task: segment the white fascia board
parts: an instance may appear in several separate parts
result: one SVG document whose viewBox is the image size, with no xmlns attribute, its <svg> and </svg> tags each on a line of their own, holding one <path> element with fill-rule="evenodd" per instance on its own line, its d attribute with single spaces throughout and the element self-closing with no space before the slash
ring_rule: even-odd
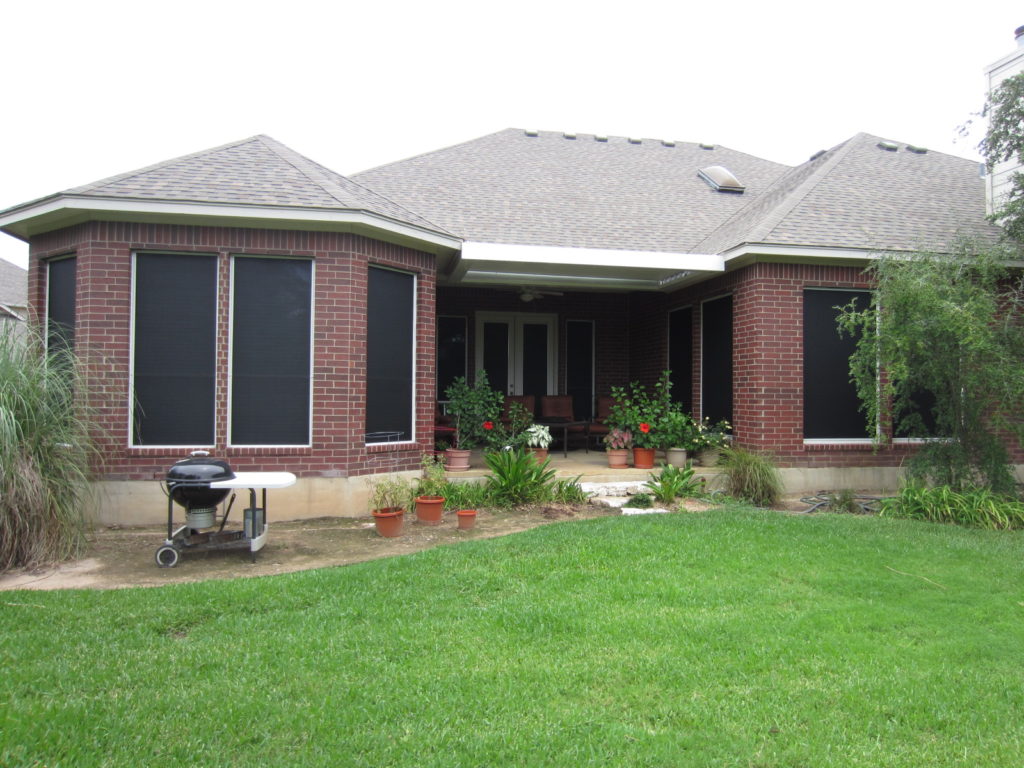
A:
<svg viewBox="0 0 1024 768">
<path fill-rule="evenodd" d="M 789 257 L 799 257 L 811 259 L 834 259 L 864 261 L 875 260 L 882 249 L 869 251 L 861 249 L 822 247 L 762 245 L 750 244 L 745 244 L 729 250 L 723 253 L 723 257 L 726 264 L 737 259 L 750 256 Z"/>
<path fill-rule="evenodd" d="M 458 249 L 462 243 L 459 239 L 362 210 L 339 210 L 277 206 L 239 205 L 182 201 L 146 201 L 118 198 L 105 198 L 61 195 L 24 208 L 10 211 L 0 218 L 0 229 L 29 220 L 63 212 L 131 213 L 140 215 L 198 217 L 217 219 L 251 220 L 289 222 L 309 222 L 326 226 L 335 225 L 348 226 L 360 224 L 448 249 Z"/>
<path fill-rule="evenodd" d="M 720 255 L 656 252 L 644 251 L 560 247 L 487 243 L 468 241 L 462 245 L 462 259 L 479 262 L 509 262 L 559 264 L 570 266 L 624 267 L 674 272 L 693 271 L 724 271 L 724 261 Z"/>
</svg>

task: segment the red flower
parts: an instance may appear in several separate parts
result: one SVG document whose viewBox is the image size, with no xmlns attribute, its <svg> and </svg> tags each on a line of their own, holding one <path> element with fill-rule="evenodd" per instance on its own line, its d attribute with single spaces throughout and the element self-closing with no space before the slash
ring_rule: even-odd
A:
<svg viewBox="0 0 1024 768">
<path fill-rule="evenodd" d="M 650 432 L 650 425 L 647 423 L 640 423 L 639 426 L 640 431 L 646 434 Z"/>
<path fill-rule="evenodd" d="M 491 421 L 485 421 L 483 424 L 483 428 L 486 430 L 492 430 L 494 427 L 494 423 Z"/>
</svg>

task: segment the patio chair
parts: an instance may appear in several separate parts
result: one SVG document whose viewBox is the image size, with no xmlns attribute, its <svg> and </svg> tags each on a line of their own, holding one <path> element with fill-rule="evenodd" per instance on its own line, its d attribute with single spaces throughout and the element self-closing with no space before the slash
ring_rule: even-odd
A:
<svg viewBox="0 0 1024 768">
<path fill-rule="evenodd" d="M 573 399 L 571 395 L 547 395 L 541 397 L 541 406 L 540 421 L 552 424 L 572 422 L 577 421 L 574 417 Z M 581 423 L 566 427 L 568 443 L 578 437 L 583 437 L 585 443 L 587 424 Z M 588 450 L 590 446 L 584 445 Z"/>
<path fill-rule="evenodd" d="M 531 418 L 536 418 L 536 411 L 535 409 L 536 399 L 534 395 L 522 395 L 518 396 L 512 395 L 506 395 L 503 410 L 500 418 L 503 424 L 508 425 L 510 422 L 509 409 L 513 403 L 519 403 L 529 414 Z"/>
<path fill-rule="evenodd" d="M 610 428 L 606 423 L 612 406 L 615 402 L 615 398 L 608 396 L 599 396 L 597 399 L 597 412 L 594 420 L 590 426 L 590 434 L 594 439 L 594 447 L 600 446 L 600 441 L 610 432 Z"/>
</svg>

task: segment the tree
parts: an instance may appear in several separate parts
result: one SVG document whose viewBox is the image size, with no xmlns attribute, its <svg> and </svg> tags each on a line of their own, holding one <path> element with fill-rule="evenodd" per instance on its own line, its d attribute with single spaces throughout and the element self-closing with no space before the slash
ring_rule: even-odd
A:
<svg viewBox="0 0 1024 768">
<path fill-rule="evenodd" d="M 938 438 L 924 442 L 907 465 L 909 476 L 955 488 L 983 485 L 1001 492 L 1013 492 L 1014 485 L 1005 438 L 1011 434 L 1024 439 L 1020 410 L 1024 399 L 1024 294 L 1020 276 L 1005 266 L 1011 255 L 1006 246 L 976 252 L 963 243 L 947 254 L 884 255 L 869 268 L 877 287 L 869 307 L 859 312 L 851 303 L 839 316 L 840 333 L 851 333 L 859 340 L 849 369 L 872 430 L 878 426 L 879 439 L 886 439 L 888 430 L 921 436 L 924 423 L 920 393 L 928 393 L 934 402 L 929 409 Z"/>
<path fill-rule="evenodd" d="M 993 214 L 992 219 L 1003 226 L 1008 235 L 1019 242 L 1024 242 L 1024 173 L 1021 169 L 1024 165 L 1024 73 L 1006 79 L 990 95 L 982 113 L 989 121 L 986 135 L 979 145 L 979 149 L 985 158 L 987 168 L 990 173 L 999 162 L 1016 161 L 1018 169 L 1011 174 L 1008 194 L 1005 200 Z"/>
</svg>

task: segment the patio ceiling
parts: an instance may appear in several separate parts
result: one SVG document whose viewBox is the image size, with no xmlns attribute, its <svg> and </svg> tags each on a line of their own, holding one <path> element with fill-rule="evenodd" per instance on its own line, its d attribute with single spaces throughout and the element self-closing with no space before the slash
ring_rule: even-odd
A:
<svg viewBox="0 0 1024 768">
<path fill-rule="evenodd" d="M 461 254 L 450 261 L 441 278 L 442 284 L 465 286 L 531 286 L 593 291 L 668 291 L 709 276 L 724 272 L 724 258 L 718 255 L 555 247 L 471 242 L 463 243 Z"/>
</svg>

